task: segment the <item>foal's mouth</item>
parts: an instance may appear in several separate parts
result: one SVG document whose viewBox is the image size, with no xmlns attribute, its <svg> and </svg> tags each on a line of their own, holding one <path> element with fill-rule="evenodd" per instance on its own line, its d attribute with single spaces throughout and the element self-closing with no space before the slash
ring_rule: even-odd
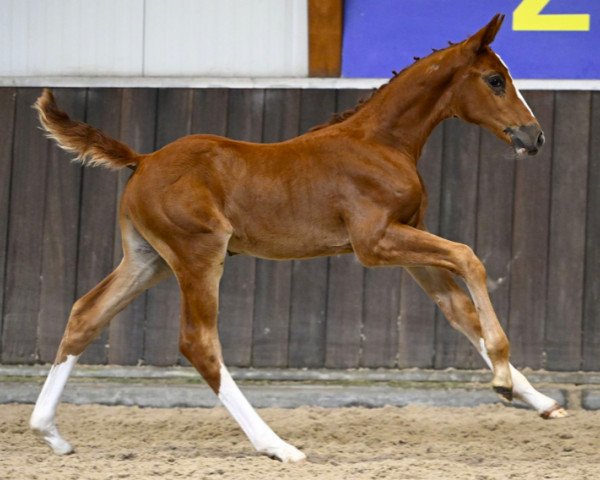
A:
<svg viewBox="0 0 600 480">
<path fill-rule="evenodd" d="M 517 156 L 520 158 L 523 158 L 528 155 L 535 155 L 540 151 L 536 148 L 532 149 L 528 149 L 519 138 L 511 137 L 511 143 Z"/>
<path fill-rule="evenodd" d="M 504 130 L 505 133 L 509 142 L 513 147 L 517 156 L 522 158 L 528 155 L 534 156 L 538 153 L 545 142 L 545 137 L 542 131 L 538 125 L 532 124 L 516 127 L 509 127 Z"/>
</svg>

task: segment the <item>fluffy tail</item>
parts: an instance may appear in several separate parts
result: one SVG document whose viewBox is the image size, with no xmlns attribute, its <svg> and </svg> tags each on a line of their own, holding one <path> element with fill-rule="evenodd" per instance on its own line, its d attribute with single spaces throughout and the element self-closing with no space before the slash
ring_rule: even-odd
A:
<svg viewBox="0 0 600 480">
<path fill-rule="evenodd" d="M 52 93 L 49 89 L 44 89 L 42 94 L 37 100 L 33 107 L 38 111 L 40 121 L 44 129 L 48 132 L 48 136 L 52 138 L 64 149 L 77 155 L 76 159 L 86 165 L 94 166 L 98 165 L 113 169 L 119 169 L 127 166 L 134 167 L 143 156 L 137 153 L 124 144 L 107 136 L 99 130 L 85 123 L 71 120 L 67 114 L 59 109 Z"/>
</svg>

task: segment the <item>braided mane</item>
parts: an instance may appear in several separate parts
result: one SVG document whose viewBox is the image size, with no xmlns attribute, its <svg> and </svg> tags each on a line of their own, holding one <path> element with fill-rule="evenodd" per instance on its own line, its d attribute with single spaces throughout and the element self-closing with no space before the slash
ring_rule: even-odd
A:
<svg viewBox="0 0 600 480">
<path fill-rule="evenodd" d="M 393 76 L 388 81 L 377 88 L 372 90 L 371 94 L 366 98 L 360 100 L 355 106 L 340 113 L 335 113 L 331 116 L 330 120 L 324 123 L 316 125 L 309 129 L 309 132 L 316 131 L 332 125 L 340 123 L 354 115 L 359 111 L 372 99 L 406 71 L 411 68 L 420 61 L 429 59 L 433 55 L 439 52 L 445 51 L 455 45 L 455 43 L 448 41 L 449 46 L 443 49 L 432 49 L 432 53 L 423 58 L 417 57 L 413 57 L 414 61 L 412 64 L 399 71 L 392 70 Z"/>
<path fill-rule="evenodd" d="M 331 118 L 327 122 L 314 126 L 308 130 L 311 132 L 316 131 L 332 125 L 342 122 L 355 114 L 360 110 L 377 94 L 387 86 L 409 66 L 399 72 L 393 71 L 393 76 L 388 81 L 377 88 L 373 89 L 370 95 L 366 98 L 360 99 L 358 103 L 353 107 L 341 112 L 332 114 Z"/>
</svg>

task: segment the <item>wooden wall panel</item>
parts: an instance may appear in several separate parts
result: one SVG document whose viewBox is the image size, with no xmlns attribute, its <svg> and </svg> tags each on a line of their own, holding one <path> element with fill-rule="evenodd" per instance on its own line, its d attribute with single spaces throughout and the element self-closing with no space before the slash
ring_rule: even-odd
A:
<svg viewBox="0 0 600 480">
<path fill-rule="evenodd" d="M 600 262 L 596 253 L 599 234 L 599 156 L 600 95 L 583 92 L 527 92 L 526 96 L 546 131 L 547 144 L 541 155 L 515 162 L 505 157 L 509 150 L 479 128 L 450 120 L 434 131 L 418 166 L 429 193 L 429 230 L 474 246 L 487 265 L 494 303 L 512 342 L 512 359 L 517 365 L 562 370 L 598 370 Z M 363 269 L 351 255 L 294 262 L 273 262 L 235 255 L 228 259 L 222 286 L 220 326 L 226 361 L 232 365 L 264 367 L 480 367 L 481 363 L 466 339 L 450 328 L 431 302 L 401 269 Z M 74 298 L 98 283 L 115 265 L 122 253 L 115 223 L 118 198 L 130 173 L 85 168 L 69 163 L 68 156 L 44 139 L 31 106 L 40 89 L 4 89 L 0 89 L 0 197 L 0 243 L 2 362 L 52 361 Z M 333 111 L 346 109 L 367 92 L 314 90 L 134 89 L 63 89 L 56 92 L 60 105 L 76 118 L 83 118 L 141 151 L 149 151 L 191 132 L 225 134 L 239 138 L 270 142 L 285 139 L 327 120 Z M 166 365 L 185 363 L 178 354 L 179 293 L 174 277 L 151 290 L 118 316 L 104 334 L 84 355 L 83 362 Z"/>
<path fill-rule="evenodd" d="M 77 278 L 77 267 L 81 182 L 83 167 L 78 163 L 72 163 L 73 155 L 55 147 L 54 142 L 47 139 L 49 148 L 46 190 L 45 194 L 43 236 L 43 255 L 41 271 L 41 285 L 37 335 L 38 333 L 39 360 L 43 362 L 53 362 L 75 297 Z M 58 104 L 74 118 L 85 119 L 86 89 L 60 89 L 54 91 Z"/>
<path fill-rule="evenodd" d="M 433 368 L 436 345 L 436 317 L 442 313 L 437 311 L 435 305 L 407 272 L 403 272 L 401 279 L 401 304 L 399 317 L 398 350 L 397 362 L 400 368 L 415 366 L 425 368 Z M 425 146 L 418 167 L 427 191 L 429 205 L 426 214 L 426 225 L 429 230 L 437 234 L 439 230 L 441 185 L 443 163 L 444 133 L 444 128 L 441 124 L 432 134 Z"/>
<path fill-rule="evenodd" d="M 113 171 L 101 168 L 83 168 L 80 213 L 80 232 L 78 245 L 76 297 L 81 297 L 94 287 L 114 269 L 113 260 L 115 229 L 115 219 L 117 208 L 117 174 Z M 120 118 L 122 89 L 90 89 L 88 92 L 86 118 L 87 122 L 102 130 L 111 137 L 118 137 L 120 128 Z M 105 364 L 108 360 L 108 331 L 104 330 L 98 338 L 85 350 L 81 357 L 80 363 Z"/>
<path fill-rule="evenodd" d="M 576 370 L 580 368 L 583 303 L 587 187 L 588 183 L 587 178 L 589 154 L 590 110 L 591 96 L 589 92 L 558 92 L 556 96 L 553 151 L 551 213 L 549 237 L 548 278 L 548 298 L 545 337 L 546 363 L 545 367 L 550 370 Z"/>
<path fill-rule="evenodd" d="M 0 359 L 2 354 L 2 343 L 3 311 L 5 287 L 5 272 L 7 260 L 7 244 L 8 226 L 10 203 L 10 191 L 13 150 L 13 142 L 15 122 L 15 111 L 17 92 L 16 88 L 5 88 L 0 90 Z"/>
<path fill-rule="evenodd" d="M 190 134 L 211 134 L 223 136 L 227 135 L 229 112 L 228 106 L 229 102 L 229 90 L 222 88 L 210 88 L 212 89 L 194 90 L 192 94 L 192 110 L 191 129 Z M 191 366 L 191 364 L 180 351 L 178 361 L 178 365 Z"/>
<path fill-rule="evenodd" d="M 399 326 L 400 316 L 400 304 L 402 268 L 377 268 L 365 269 L 364 273 L 362 350 L 362 354 L 359 366 L 364 367 L 395 367 L 397 362 Z"/>
<path fill-rule="evenodd" d="M 542 151 L 535 157 L 516 162 L 513 210 L 512 261 L 510 271 L 510 303 L 508 328 L 507 332 L 511 345 L 511 359 L 516 366 L 529 366 L 533 368 L 542 368 L 543 362 L 548 263 L 548 240 L 550 212 L 551 178 L 552 155 L 554 140 L 553 128 L 554 120 L 554 92 L 526 92 L 525 96 L 546 134 L 546 143 Z"/>
<path fill-rule="evenodd" d="M 144 354 L 145 362 L 152 365 L 175 365 L 179 356 L 178 350 L 179 326 L 179 291 L 176 279 L 172 276 L 153 288 L 147 293 L 146 308 L 146 320 Z M 156 150 L 180 137 L 191 133 L 193 102 L 193 91 L 189 89 L 167 89 L 158 91 L 156 122 Z"/>
<path fill-rule="evenodd" d="M 229 90 L 222 88 L 217 88 L 213 89 L 193 90 L 193 96 L 191 133 L 222 135 L 226 135 L 227 131 L 228 111 L 227 107 L 228 101 Z"/>
<path fill-rule="evenodd" d="M 583 321 L 583 349 L 582 370 L 600 370 L 600 245 L 600 92 L 593 92 L 592 97 L 592 112 L 590 130 L 590 151 L 588 178 L 587 216 L 586 227 L 585 278 Z"/>
<path fill-rule="evenodd" d="M 440 235 L 450 240 L 464 243 L 473 247 L 476 240 L 476 220 L 478 185 L 478 169 L 480 146 L 480 131 L 478 127 L 451 118 L 444 124 L 444 157 L 442 175 L 440 218 Z M 437 315 L 435 367 L 452 365 L 458 368 L 468 368 L 474 365 L 474 356 L 468 340 L 461 334 L 452 328 L 442 315 Z"/>
<path fill-rule="evenodd" d="M 489 131 L 483 129 L 481 137 L 477 207 L 477 225 L 475 251 L 483 263 L 486 269 L 488 290 L 497 316 L 505 331 L 508 325 L 510 273 L 512 258 L 511 241 L 512 237 L 513 197 L 516 161 L 513 157 L 512 150 L 504 144 Z"/>
<path fill-rule="evenodd" d="M 227 132 L 229 89 L 204 89 L 192 91 L 192 104 L 190 134 L 211 134 L 224 136 Z M 189 361 L 179 352 L 178 363 L 182 365 L 191 365 Z M 179 331 L 179 324 L 173 326 L 175 331 Z M 178 317 L 178 313 L 174 313 L 173 317 Z"/>
<path fill-rule="evenodd" d="M 223 354 L 226 364 L 234 366 L 249 366 L 251 362 L 252 348 L 254 302 L 256 265 L 256 258 L 241 255 L 227 257 L 225 264 L 225 268 L 220 287 L 219 331 L 223 349 Z M 242 140 L 260 142 L 262 138 L 263 129 L 264 91 L 260 89 L 244 89 L 230 92 L 229 96 L 227 137 Z"/>
<path fill-rule="evenodd" d="M 361 335 L 363 327 L 363 298 L 364 269 L 354 255 L 338 255 L 329 258 L 329 280 L 327 292 L 327 308 L 326 349 L 325 366 L 329 368 L 347 368 L 356 367 L 359 363 L 361 351 Z M 365 93 L 359 90 L 338 90 L 336 104 L 336 111 L 341 112 L 354 108 Z"/>
<path fill-rule="evenodd" d="M 31 107 L 39 94 L 39 89 L 24 89 L 18 89 L 15 120 L 13 158 L 10 192 L 10 208 L 8 214 L 8 235 L 5 280 L 4 314 L 2 340 L 2 361 L 9 363 L 30 363 L 36 360 L 37 334 L 37 325 L 40 297 L 40 276 L 42 260 L 43 238 L 43 223 L 46 175 L 48 150 L 49 144 L 39 130 L 36 116 Z"/>
<path fill-rule="evenodd" d="M 252 365 L 258 367 L 265 366 L 286 367 L 288 363 L 288 352 L 292 271 L 292 261 L 272 261 L 256 259 L 256 274 L 254 316 L 252 347 Z M 301 91 L 293 89 L 288 90 L 270 90 L 265 92 L 265 100 L 263 141 L 269 143 L 285 140 L 298 135 L 300 123 L 300 109 Z"/>
<path fill-rule="evenodd" d="M 325 366 L 329 368 L 347 368 L 356 367 L 359 363 L 360 355 L 363 309 L 363 290 L 364 270 L 354 255 L 340 255 L 329 258 L 329 270 L 327 294 L 326 325 L 326 349 Z"/>
<path fill-rule="evenodd" d="M 327 306 L 328 264 L 326 257 L 293 262 L 291 311 L 290 316 L 289 361 L 288 366 L 293 367 L 307 367 L 324 366 L 325 357 L 326 316 Z M 303 90 L 301 101 L 300 132 L 305 132 L 314 125 L 327 121 L 335 109 L 336 96 L 334 91 L 322 90 Z"/>
<path fill-rule="evenodd" d="M 157 91 L 153 89 L 127 89 L 123 93 L 120 115 L 120 130 L 119 139 L 129 145 L 136 151 L 146 153 L 154 150 L 155 140 L 157 102 Z M 109 345 L 108 360 L 110 364 L 135 365 L 145 361 L 144 356 L 145 327 L 147 294 L 143 293 L 112 320 L 109 329 Z M 123 256 L 120 232 L 118 222 L 116 228 L 113 262 L 114 268 L 119 264 Z M 123 169 L 118 172 L 117 195 L 119 199 L 132 172 L 131 169 Z M 177 329 L 177 325 L 173 317 L 172 328 Z"/>
</svg>

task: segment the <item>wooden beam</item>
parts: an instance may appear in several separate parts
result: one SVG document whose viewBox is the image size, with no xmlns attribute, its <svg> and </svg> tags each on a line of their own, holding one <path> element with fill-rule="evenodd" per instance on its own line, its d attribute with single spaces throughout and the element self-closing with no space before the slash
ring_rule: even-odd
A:
<svg viewBox="0 0 600 480">
<path fill-rule="evenodd" d="M 309 77 L 339 77 L 341 73 L 341 55 L 343 20 L 343 0 L 309 0 L 308 4 L 309 34 Z"/>
</svg>

